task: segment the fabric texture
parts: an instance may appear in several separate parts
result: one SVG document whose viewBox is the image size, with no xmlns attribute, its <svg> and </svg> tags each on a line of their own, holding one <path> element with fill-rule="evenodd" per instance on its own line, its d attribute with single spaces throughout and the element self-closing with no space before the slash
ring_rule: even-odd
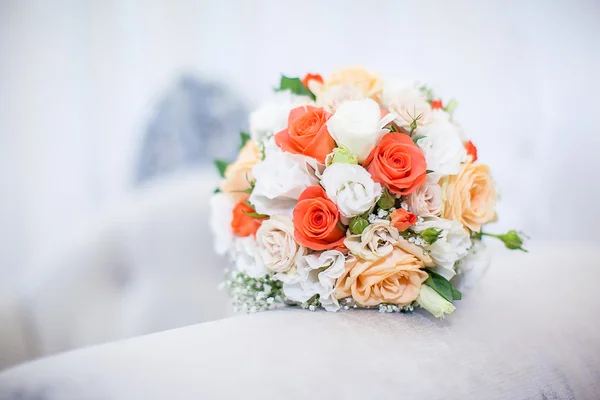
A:
<svg viewBox="0 0 600 400">
<path fill-rule="evenodd" d="M 600 391 L 600 315 L 596 284 L 600 275 L 598 250 L 577 245 L 533 245 L 529 254 L 498 252 L 491 270 L 478 288 L 465 294 L 454 314 L 441 322 L 419 310 L 412 314 L 381 314 L 375 311 L 311 312 L 292 308 L 226 319 L 75 351 L 26 364 L 0 374 L 0 399 L 189 399 L 210 398 L 291 399 L 384 399 L 596 399 Z"/>
</svg>

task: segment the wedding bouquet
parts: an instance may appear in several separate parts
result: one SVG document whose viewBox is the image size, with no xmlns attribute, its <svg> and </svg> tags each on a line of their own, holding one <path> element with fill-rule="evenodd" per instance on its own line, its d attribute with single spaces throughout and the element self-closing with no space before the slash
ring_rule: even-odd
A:
<svg viewBox="0 0 600 400">
<path fill-rule="evenodd" d="M 461 299 L 460 288 L 472 286 L 488 267 L 490 259 L 481 240 L 483 235 L 501 239 L 509 249 L 522 249 L 522 238 L 514 230 L 500 236 L 482 232 L 482 226 L 496 219 L 497 194 L 488 167 L 478 162 L 477 148 L 465 136 L 452 114 L 457 104 L 453 99 L 445 105 L 427 86 L 384 83 L 378 76 L 359 67 L 336 70 L 326 81 L 319 75 L 308 74 L 304 79 L 283 77 L 274 99 L 250 115 L 250 133 L 241 133 L 242 147 L 235 162 L 215 161 L 223 180 L 212 199 L 212 225 L 217 253 L 229 255 L 233 266 L 226 274 L 226 283 L 236 308 L 250 312 L 286 305 L 296 305 L 313 310 L 321 307 L 328 311 L 353 308 L 377 308 L 383 312 L 408 312 L 418 304 L 439 318 L 454 311 L 453 302 Z"/>
</svg>

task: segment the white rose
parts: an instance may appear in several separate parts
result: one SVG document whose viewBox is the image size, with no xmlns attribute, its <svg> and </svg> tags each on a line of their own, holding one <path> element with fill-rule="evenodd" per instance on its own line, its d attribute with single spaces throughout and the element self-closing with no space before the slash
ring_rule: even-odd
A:
<svg viewBox="0 0 600 400">
<path fill-rule="evenodd" d="M 456 274 L 454 267 L 454 263 L 466 255 L 471 245 L 469 235 L 460 222 L 448 220 L 432 216 L 426 217 L 412 227 L 415 232 L 419 233 L 429 228 L 434 228 L 442 231 L 437 239 L 433 244 L 424 246 L 437 266 L 436 271 L 445 278 L 449 280 Z"/>
<path fill-rule="evenodd" d="M 329 113 L 335 113 L 339 106 L 345 102 L 351 100 L 360 100 L 365 98 L 365 96 L 361 90 L 356 86 L 350 83 L 335 85 L 325 88 L 319 92 L 316 93 L 316 102 L 317 106 L 322 107 Z"/>
<path fill-rule="evenodd" d="M 451 314 L 455 310 L 455 306 L 444 298 L 432 288 L 426 285 L 422 285 L 418 296 L 416 301 L 420 306 L 424 308 L 432 314 L 437 318 L 443 318 L 445 314 Z"/>
<path fill-rule="evenodd" d="M 222 192 L 213 195 L 210 200 L 210 225 L 213 232 L 213 243 L 216 254 L 222 255 L 226 254 L 230 249 L 233 243 L 234 234 L 231 228 L 231 224 L 233 216 L 233 209 L 235 205 L 229 195 Z"/>
<path fill-rule="evenodd" d="M 376 220 L 366 227 L 360 235 L 350 235 L 344 240 L 344 244 L 352 254 L 359 258 L 366 260 L 375 260 L 388 255 L 393 251 L 394 246 L 398 241 L 400 237 L 398 230 L 392 226 L 390 220 Z"/>
<path fill-rule="evenodd" d="M 286 297 L 291 300 L 302 303 L 307 301 L 314 296 L 318 294 L 322 306 L 328 311 L 337 311 L 340 307 L 338 301 L 334 295 L 336 280 L 344 273 L 345 263 L 345 259 L 343 254 L 336 250 L 328 250 L 321 253 L 312 254 L 299 258 L 296 271 L 283 285 L 283 291 Z"/>
<path fill-rule="evenodd" d="M 417 129 L 415 133 L 415 137 L 424 136 L 416 142 L 418 147 L 422 150 L 426 160 L 428 170 L 434 171 L 428 174 L 428 179 L 432 181 L 437 182 L 442 176 L 453 175 L 457 174 L 460 170 L 460 164 L 466 160 L 466 151 L 456 126 L 450 122 L 444 122 L 443 121 L 433 123 Z"/>
<path fill-rule="evenodd" d="M 231 251 L 231 257 L 237 269 L 242 272 L 253 278 L 260 278 L 266 276 L 268 272 L 259 254 L 256 239 L 252 236 L 243 237 L 235 238 L 233 247 Z"/>
<path fill-rule="evenodd" d="M 468 254 L 457 263 L 457 276 L 454 277 L 453 282 L 458 289 L 460 290 L 473 288 L 485 274 L 491 265 L 491 255 L 482 241 L 474 241 L 473 245 L 469 250 Z"/>
<path fill-rule="evenodd" d="M 300 195 L 307 187 L 316 185 L 320 182 L 316 175 L 318 171 L 316 160 L 299 155 L 295 155 L 285 152 L 273 145 L 268 148 L 265 159 L 253 167 L 253 172 L 256 182 L 249 200 L 254 206 L 257 213 L 271 215 L 281 214 L 291 216 L 296 203 Z"/>
<path fill-rule="evenodd" d="M 294 226 L 290 217 L 279 215 L 274 215 L 270 219 L 263 222 L 256 234 L 256 239 L 259 253 L 264 264 L 268 270 L 276 273 L 288 271 L 296 263 L 297 259 L 307 253 L 307 249 L 296 242 L 294 238 Z"/>
<path fill-rule="evenodd" d="M 443 203 L 441 186 L 436 183 L 427 182 L 427 183 L 421 186 L 415 191 L 406 197 L 406 201 L 409 211 L 418 216 L 440 216 Z"/>
<path fill-rule="evenodd" d="M 287 127 L 289 114 L 292 109 L 304 105 L 312 103 L 309 97 L 303 96 L 298 96 L 286 90 L 280 92 L 276 92 L 272 101 L 265 103 L 255 111 L 250 114 L 250 133 L 253 140 L 257 143 L 269 138 Z"/>
<path fill-rule="evenodd" d="M 376 102 L 370 99 L 365 99 L 356 101 L 347 101 L 341 104 L 337 109 L 335 113 L 327 122 L 328 131 L 340 147 L 344 147 L 351 153 L 357 155 L 359 163 L 364 161 L 383 135 L 390 131 L 386 129 L 382 129 L 395 117 L 391 113 L 382 118 L 379 106 Z"/>
<path fill-rule="evenodd" d="M 342 215 L 347 218 L 351 218 L 370 210 L 378 200 L 382 192 L 382 188 L 380 184 L 373 181 L 370 174 L 364 168 L 359 165 L 342 163 L 335 163 L 326 168 L 321 178 L 321 184 L 324 188 L 329 198 L 337 204 Z"/>
<path fill-rule="evenodd" d="M 416 120 L 417 126 L 422 126 L 431 122 L 432 116 L 432 110 L 430 105 L 418 89 L 413 86 L 400 83 L 386 83 L 383 88 L 383 104 L 385 108 L 396 115 L 395 122 L 401 127 L 409 129 L 412 122 Z"/>
</svg>

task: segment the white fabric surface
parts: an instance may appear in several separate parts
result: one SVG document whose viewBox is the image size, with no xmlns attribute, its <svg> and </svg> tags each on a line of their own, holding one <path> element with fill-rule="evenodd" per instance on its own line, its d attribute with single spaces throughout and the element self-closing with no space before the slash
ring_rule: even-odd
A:
<svg viewBox="0 0 600 400">
<path fill-rule="evenodd" d="M 110 213 L 99 216 L 96 223 L 79 233 L 74 233 L 74 240 L 40 265 L 31 276 L 25 276 L 21 285 L 13 285 L 10 290 L 0 294 L 0 370 L 17 362 L 79 347 L 175 328 L 225 317 L 231 312 L 226 293 L 217 288 L 222 280 L 225 261 L 213 253 L 212 234 L 208 225 L 208 200 L 216 185 L 216 173 L 209 171 L 201 170 L 169 177 L 134 192 Z"/>
<path fill-rule="evenodd" d="M 288 309 L 232 318 L 84 349 L 23 365 L 0 374 L 0 399 L 199 399 L 204 398 L 315 399 L 487 399 L 597 399 L 600 392 L 600 317 L 597 284 L 600 274 L 600 252 L 591 247 L 552 243 L 531 246 L 531 253 L 500 253 L 480 287 L 466 294 L 453 315 L 443 321 L 435 320 L 422 311 L 409 315 L 382 314 L 372 311 L 358 311 L 331 313 Z"/>
</svg>

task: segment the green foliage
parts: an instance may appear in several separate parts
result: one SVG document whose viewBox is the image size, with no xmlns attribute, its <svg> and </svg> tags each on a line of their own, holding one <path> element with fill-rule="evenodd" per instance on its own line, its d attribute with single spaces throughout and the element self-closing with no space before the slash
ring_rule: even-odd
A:
<svg viewBox="0 0 600 400">
<path fill-rule="evenodd" d="M 461 292 L 454 288 L 450 282 L 442 276 L 431 270 L 427 269 L 429 275 L 428 279 L 423 283 L 430 287 L 447 300 L 451 302 L 455 300 L 461 300 L 462 296 Z"/>
<path fill-rule="evenodd" d="M 279 88 L 274 89 L 278 91 L 288 90 L 295 94 L 300 95 L 308 96 L 313 100 L 315 100 L 315 96 L 302 82 L 299 78 L 292 78 L 282 75 L 281 77 L 280 84 Z"/>
<path fill-rule="evenodd" d="M 230 163 L 226 161 L 218 159 L 216 159 L 215 158 L 214 163 L 218 171 L 220 176 L 223 178 L 225 177 L 225 171 Z"/>
<path fill-rule="evenodd" d="M 425 137 L 427 136 L 419 135 L 421 136 L 415 136 L 413 139 L 413 141 L 416 145 L 417 143 L 420 139 L 426 138 Z"/>
<path fill-rule="evenodd" d="M 250 139 L 251 138 L 249 133 L 244 132 L 240 132 L 240 138 L 241 140 L 240 149 L 242 149 Z"/>
</svg>

